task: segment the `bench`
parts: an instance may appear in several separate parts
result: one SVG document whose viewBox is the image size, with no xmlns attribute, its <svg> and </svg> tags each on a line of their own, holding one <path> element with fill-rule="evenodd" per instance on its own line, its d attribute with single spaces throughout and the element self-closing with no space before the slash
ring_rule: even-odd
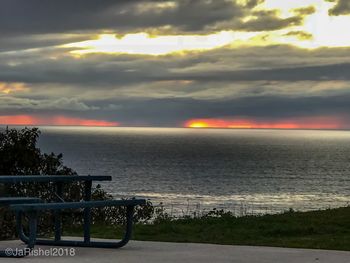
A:
<svg viewBox="0 0 350 263">
<path fill-rule="evenodd" d="M 27 214 L 32 225 L 31 228 L 34 232 L 30 233 L 29 237 L 25 236 L 22 229 L 20 229 L 21 237 L 22 241 L 34 247 L 35 244 L 47 245 L 64 246 L 92 247 L 105 248 L 118 248 L 127 244 L 130 239 L 132 231 L 132 226 L 134 207 L 138 205 L 142 205 L 146 204 L 146 200 L 142 199 L 132 199 L 128 200 L 116 200 L 94 201 L 71 202 L 55 203 L 38 203 L 16 204 L 10 205 L 10 209 L 14 210 L 19 218 L 16 220 L 21 223 L 23 213 Z M 36 228 L 39 211 L 50 210 L 58 210 L 71 209 L 88 208 L 111 207 L 115 207 L 117 206 L 123 206 L 127 208 L 126 215 L 126 230 L 124 236 L 121 240 L 116 242 L 110 241 L 111 242 L 99 241 L 88 241 L 90 242 L 75 240 L 58 240 L 36 239 Z"/>
<path fill-rule="evenodd" d="M 50 175 L 22 175 L 20 176 L 0 176 L 0 184 L 29 183 L 53 183 L 56 189 L 54 193 L 58 200 L 51 203 L 44 203 L 41 199 L 33 197 L 8 197 L 0 198 L 0 206 L 7 206 L 15 212 L 16 216 L 16 229 L 21 240 L 27 244 L 27 248 L 33 249 L 36 244 L 41 245 L 64 246 L 94 247 L 101 248 L 118 248 L 127 244 L 131 237 L 133 216 L 134 206 L 146 204 L 146 199 L 114 200 L 91 201 L 92 185 L 92 181 L 111 181 L 111 176 L 106 176 Z M 126 230 L 123 238 L 119 241 L 91 241 L 91 209 L 101 207 L 116 207 L 119 206 L 126 207 Z M 84 209 L 83 217 L 84 221 L 84 236 L 83 240 L 62 240 L 62 224 L 61 211 L 67 209 Z M 37 224 L 41 211 L 49 211 L 53 211 L 55 219 L 54 224 L 54 239 L 37 239 Z M 65 202 L 63 199 L 63 185 L 71 182 L 82 182 L 84 186 L 83 197 L 84 201 L 76 202 Z M 23 215 L 27 215 L 29 219 L 29 235 L 25 234 L 23 228 Z M 8 256 L 5 252 L 0 250 L 0 257 Z M 26 249 L 26 254 L 21 256 L 26 256 L 28 253 Z"/>
</svg>

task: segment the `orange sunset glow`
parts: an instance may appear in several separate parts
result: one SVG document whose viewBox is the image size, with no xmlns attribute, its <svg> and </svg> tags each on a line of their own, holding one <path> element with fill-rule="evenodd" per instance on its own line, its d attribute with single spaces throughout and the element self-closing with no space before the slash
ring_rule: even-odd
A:
<svg viewBox="0 0 350 263">
<path fill-rule="evenodd" d="M 89 126 L 106 127 L 110 127 L 117 126 L 120 124 L 117 122 L 112 122 L 104 120 L 87 119 L 70 117 L 65 116 L 61 115 L 54 116 L 49 118 L 45 117 L 26 115 L 7 115 L 3 116 L 0 116 L 0 125 L 28 125 L 32 126 L 37 125 L 43 125 L 66 126 Z"/>
<path fill-rule="evenodd" d="M 185 122 L 184 127 L 191 128 L 216 128 L 239 129 L 339 129 L 346 128 L 344 122 L 342 118 L 336 117 L 320 116 L 322 117 L 314 117 L 292 118 L 284 120 L 274 121 L 265 121 L 249 119 L 233 119 L 229 120 L 225 119 L 192 119 Z"/>
</svg>

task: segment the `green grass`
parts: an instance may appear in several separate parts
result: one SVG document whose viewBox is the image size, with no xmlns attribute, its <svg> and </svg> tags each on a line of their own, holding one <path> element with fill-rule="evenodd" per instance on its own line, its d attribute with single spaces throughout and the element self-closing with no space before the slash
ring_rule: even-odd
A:
<svg viewBox="0 0 350 263">
<path fill-rule="evenodd" d="M 181 219 L 170 221 L 165 221 L 154 224 L 146 225 L 136 224 L 134 228 L 133 239 L 138 240 L 175 242 L 186 242 L 241 245 L 274 246 L 283 247 L 328 249 L 337 250 L 350 250 L 350 207 L 319 211 L 303 212 L 290 212 L 276 215 L 254 216 L 249 216 L 237 218 L 226 216 L 219 218 Z M 102 238 L 113 238 L 120 237 L 120 228 L 114 226 L 94 225 L 92 228 L 92 236 Z M 64 234 L 75 235 L 79 235 L 82 233 L 77 229 L 70 229 Z"/>
</svg>

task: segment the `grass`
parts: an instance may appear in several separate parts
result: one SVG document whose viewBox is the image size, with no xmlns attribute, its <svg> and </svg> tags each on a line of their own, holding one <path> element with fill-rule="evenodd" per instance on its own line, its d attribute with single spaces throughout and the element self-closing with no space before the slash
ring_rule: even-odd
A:
<svg viewBox="0 0 350 263">
<path fill-rule="evenodd" d="M 237 218 L 230 216 L 223 216 L 219 218 L 208 218 L 188 219 L 166 220 L 147 225 L 136 224 L 134 227 L 133 239 L 137 240 L 152 241 L 181 242 L 207 243 L 218 244 L 245 245 L 268 246 L 302 248 L 310 248 L 340 250 L 350 250 L 350 207 L 341 208 L 318 211 L 302 212 L 288 212 L 276 215 L 250 216 Z M 117 232 L 121 233 L 120 227 L 100 225 L 94 225 L 92 228 L 92 236 L 100 238 L 114 238 L 118 237 Z M 81 235 L 80 229 L 72 228 L 65 231 L 65 234 L 72 235 Z"/>
</svg>

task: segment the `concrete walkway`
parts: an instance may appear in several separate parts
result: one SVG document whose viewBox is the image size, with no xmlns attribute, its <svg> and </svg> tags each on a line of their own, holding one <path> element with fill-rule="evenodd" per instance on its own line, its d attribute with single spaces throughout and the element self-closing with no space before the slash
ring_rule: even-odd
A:
<svg viewBox="0 0 350 263">
<path fill-rule="evenodd" d="M 10 259 L 0 258 L 0 262 L 11 262 L 15 263 L 20 262 L 39 262 L 89 263 L 93 263 L 97 262 L 102 263 L 116 262 L 129 263 L 139 263 L 143 262 L 150 263 L 165 263 L 169 262 L 176 263 L 184 263 L 188 262 L 195 263 L 217 263 L 221 262 L 242 263 L 316 263 L 350 263 L 350 252 L 319 250 L 297 249 L 242 246 L 214 245 L 206 244 L 180 243 L 152 242 L 131 241 L 126 247 L 119 249 L 104 249 L 76 248 L 75 256 L 47 257 L 49 256 L 31 256 L 19 259 Z M 17 241 L 0 242 L 1 248 L 14 247 L 20 243 Z M 39 249 L 49 251 L 51 247 L 38 246 L 36 249 L 39 253 Z"/>
</svg>

